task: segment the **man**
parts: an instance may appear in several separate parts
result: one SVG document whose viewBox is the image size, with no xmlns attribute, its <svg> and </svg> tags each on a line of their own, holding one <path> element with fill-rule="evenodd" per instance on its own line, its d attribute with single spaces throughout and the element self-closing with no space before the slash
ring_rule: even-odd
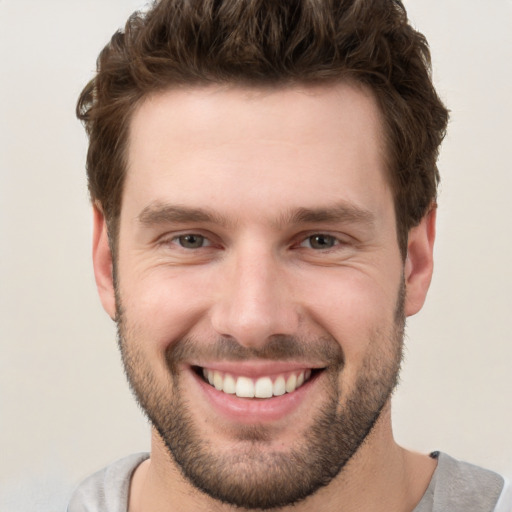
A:
<svg viewBox="0 0 512 512">
<path fill-rule="evenodd" d="M 431 280 L 436 209 L 437 157 L 448 116 L 430 81 L 428 48 L 423 36 L 409 27 L 403 6 L 395 0 L 311 0 L 280 2 L 265 0 L 160 0 L 147 14 L 135 14 L 100 54 L 97 74 L 81 95 L 77 110 L 89 133 L 88 178 L 94 209 L 93 259 L 98 290 L 105 310 L 117 322 L 120 348 L 131 390 L 152 423 L 151 454 L 139 454 L 121 460 L 87 480 L 75 493 L 67 510 L 122 512 L 258 509 L 324 511 L 508 511 L 502 477 L 438 453 L 423 455 L 403 450 L 392 438 L 390 400 L 400 369 L 405 318 L 421 310 Z"/>
</svg>

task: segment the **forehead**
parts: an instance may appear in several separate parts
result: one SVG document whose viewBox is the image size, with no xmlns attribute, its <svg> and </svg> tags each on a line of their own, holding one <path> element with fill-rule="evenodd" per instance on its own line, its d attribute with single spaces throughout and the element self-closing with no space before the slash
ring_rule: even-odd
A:
<svg viewBox="0 0 512 512">
<path fill-rule="evenodd" d="M 312 143 L 319 140 L 324 144 L 334 140 L 338 144 L 340 135 L 347 136 L 347 128 L 357 137 L 359 128 L 377 135 L 379 145 L 383 146 L 382 126 L 379 107 L 370 89 L 360 84 L 342 82 L 328 85 L 260 88 L 216 85 L 205 87 L 176 88 L 150 95 L 136 109 L 131 121 L 129 140 L 131 148 L 151 130 L 156 130 L 173 138 L 177 146 L 190 141 L 191 135 L 197 140 L 225 143 L 228 136 L 235 135 L 240 138 L 257 139 L 260 135 L 275 136 L 294 144 L 298 135 L 309 138 Z"/>
<path fill-rule="evenodd" d="M 352 203 L 390 193 L 386 178 L 383 136 L 379 109 L 371 92 L 365 88 L 347 83 L 309 87 L 287 87 L 270 89 L 215 86 L 168 90 L 149 97 L 136 109 L 131 122 L 128 149 L 128 163 L 125 194 L 138 203 L 139 211 L 156 201 L 176 203 L 226 201 L 233 209 L 238 205 L 241 209 L 249 204 L 256 207 L 277 208 L 286 204 L 293 207 L 318 207 L 321 196 L 328 202 L 337 202 L 341 199 Z"/>
</svg>

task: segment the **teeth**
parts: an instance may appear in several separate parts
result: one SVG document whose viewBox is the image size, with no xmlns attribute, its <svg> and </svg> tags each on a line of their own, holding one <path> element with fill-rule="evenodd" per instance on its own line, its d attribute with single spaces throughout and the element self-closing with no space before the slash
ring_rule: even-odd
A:
<svg viewBox="0 0 512 512">
<path fill-rule="evenodd" d="M 236 392 L 236 382 L 234 378 L 230 375 L 226 375 L 224 379 L 223 390 L 225 393 L 231 394 L 235 394 Z"/>
<path fill-rule="evenodd" d="M 250 398 L 254 398 L 255 388 L 253 381 L 249 378 L 245 377 L 238 377 L 236 385 L 236 395 L 239 397 Z"/>
<path fill-rule="evenodd" d="M 223 378 L 222 374 L 217 371 L 214 372 L 213 383 L 214 387 L 218 390 L 223 390 Z"/>
<path fill-rule="evenodd" d="M 218 390 L 228 394 L 235 394 L 239 397 L 246 398 L 269 398 L 273 396 L 280 396 L 294 391 L 308 381 L 311 376 L 311 370 L 306 370 L 301 372 L 289 374 L 287 378 L 281 374 L 273 381 L 269 376 L 261 377 L 255 380 L 248 377 L 241 376 L 236 378 L 231 375 L 217 371 L 209 370 L 204 367 L 203 372 L 204 379 Z"/>
<path fill-rule="evenodd" d="M 286 382 L 285 388 L 288 393 L 292 392 L 296 389 L 297 385 L 297 378 L 295 374 L 291 374 L 288 378 Z"/>
<path fill-rule="evenodd" d="M 285 380 L 283 376 L 279 376 L 274 383 L 273 388 L 273 395 L 275 396 L 279 396 L 284 395 L 286 391 L 285 384 Z"/>
<path fill-rule="evenodd" d="M 268 398 L 273 396 L 273 387 L 271 379 L 268 377 L 262 377 L 257 380 L 255 386 L 255 397 L 260 398 Z"/>
</svg>

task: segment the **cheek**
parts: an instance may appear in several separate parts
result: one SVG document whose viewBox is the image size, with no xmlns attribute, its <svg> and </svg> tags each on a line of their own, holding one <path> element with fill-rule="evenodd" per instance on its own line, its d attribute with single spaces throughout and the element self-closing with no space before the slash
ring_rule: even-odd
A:
<svg viewBox="0 0 512 512">
<path fill-rule="evenodd" d="M 370 343 L 376 338 L 389 338 L 395 326 L 395 315 L 400 281 L 398 276 L 388 282 L 381 274 L 373 274 L 347 268 L 322 276 L 317 275 L 314 281 L 315 286 L 309 287 L 308 314 L 318 325 L 340 343 L 346 359 L 346 369 L 361 362 L 368 349 Z"/>
<path fill-rule="evenodd" d="M 173 269 L 159 268 L 137 274 L 133 271 L 124 275 L 119 287 L 121 300 L 127 327 L 150 348 L 159 352 L 165 351 L 169 346 L 178 341 L 200 323 L 207 308 L 206 297 L 202 290 L 204 281 L 200 276 L 191 277 L 186 271 L 177 271 Z"/>
</svg>

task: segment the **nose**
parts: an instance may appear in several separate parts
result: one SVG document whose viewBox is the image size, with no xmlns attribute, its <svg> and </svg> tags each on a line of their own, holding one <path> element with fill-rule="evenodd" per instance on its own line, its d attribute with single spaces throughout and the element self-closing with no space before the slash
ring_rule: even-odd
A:
<svg viewBox="0 0 512 512">
<path fill-rule="evenodd" d="M 233 254 L 223 262 L 223 268 L 218 277 L 218 291 L 211 315 L 212 326 L 217 334 L 234 338 L 238 343 L 247 347 L 260 348 L 266 344 L 272 335 L 296 335 L 299 324 L 299 306 L 293 295 L 293 277 L 280 257 L 269 250 L 252 250 L 248 247 Z"/>
</svg>

